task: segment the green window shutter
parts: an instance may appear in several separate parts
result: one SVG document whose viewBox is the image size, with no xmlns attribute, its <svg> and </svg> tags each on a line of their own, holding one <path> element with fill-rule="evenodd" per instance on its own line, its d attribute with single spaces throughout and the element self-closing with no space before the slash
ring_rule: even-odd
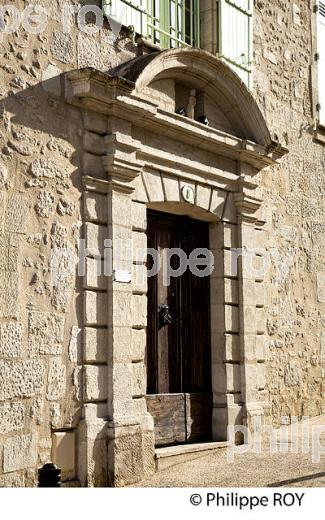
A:
<svg viewBox="0 0 325 520">
<path fill-rule="evenodd" d="M 324 1 L 319 3 L 318 18 L 318 51 L 319 55 L 318 68 L 318 78 L 319 102 L 320 106 L 319 115 L 319 123 L 323 126 L 325 126 L 325 5 Z"/>
<path fill-rule="evenodd" d="M 252 0 L 219 0 L 219 56 L 226 61 L 240 77 L 245 84 L 250 88 L 251 78 L 252 46 Z"/>
</svg>

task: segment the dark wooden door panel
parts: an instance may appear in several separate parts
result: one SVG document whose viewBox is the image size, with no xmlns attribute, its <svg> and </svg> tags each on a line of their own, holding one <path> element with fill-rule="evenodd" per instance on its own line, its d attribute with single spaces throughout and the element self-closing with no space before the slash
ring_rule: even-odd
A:
<svg viewBox="0 0 325 520">
<path fill-rule="evenodd" d="M 212 410 L 211 397 L 210 315 L 210 292 L 209 278 L 197 276 L 191 273 L 189 269 L 180 277 L 170 277 L 170 284 L 166 285 L 163 269 L 167 266 L 163 266 L 157 275 L 148 279 L 148 317 L 146 361 L 148 378 L 147 391 L 147 400 L 148 410 L 154 417 L 156 445 L 163 446 L 186 442 L 194 442 L 210 439 Z M 161 259 L 167 249 L 180 248 L 189 256 L 195 248 L 209 248 L 209 231 L 208 224 L 183 217 L 148 211 L 148 247 L 156 249 Z M 167 325 L 161 323 L 159 308 L 167 305 L 170 319 Z M 172 259 L 172 269 L 178 269 L 178 259 L 175 255 Z M 148 255 L 148 269 L 152 268 L 152 257 Z"/>
<path fill-rule="evenodd" d="M 212 398 L 211 393 L 193 393 L 191 394 L 185 394 L 186 406 L 185 404 L 186 414 L 186 436 L 188 442 L 201 442 L 211 440 L 211 433 L 212 425 L 211 420 Z"/>
</svg>

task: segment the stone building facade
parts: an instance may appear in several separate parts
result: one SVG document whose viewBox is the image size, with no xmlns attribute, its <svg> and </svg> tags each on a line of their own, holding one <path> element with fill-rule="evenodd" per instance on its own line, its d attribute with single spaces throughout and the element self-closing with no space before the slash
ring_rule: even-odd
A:
<svg viewBox="0 0 325 520">
<path fill-rule="evenodd" d="M 210 278 L 210 326 L 212 395 L 212 441 L 226 441 L 228 425 L 250 424 L 256 415 L 270 425 L 324 413 L 325 285 L 324 251 L 325 241 L 325 131 L 318 123 L 319 103 L 316 14 L 313 1 L 255 0 L 253 8 L 253 57 L 250 89 L 217 53 L 216 2 L 201 0 L 202 49 L 186 47 L 163 50 L 142 41 L 123 26 L 115 42 L 107 19 L 99 32 L 86 34 L 72 17 L 69 33 L 62 28 L 63 0 L 35 2 L 52 12 L 41 35 L 20 28 L 16 32 L 1 35 L 0 50 L 0 487 L 35 486 L 38 467 L 51 459 L 63 466 L 64 485 L 99 486 L 132 484 L 155 472 L 155 435 L 153 418 L 147 409 L 146 332 L 148 324 L 146 258 L 137 253 L 147 249 L 147 210 L 154 210 L 207 222 L 215 266 Z M 113 268 L 119 259 L 115 241 L 119 240 L 132 243 L 131 278 L 123 281 L 125 270 L 110 277 L 97 276 L 96 267 L 112 243 Z M 176 113 L 178 106 L 186 105 L 193 89 L 197 95 L 194 119 Z M 85 240 L 85 273 L 81 276 L 69 263 L 83 254 L 80 238 Z M 243 255 L 233 256 L 239 250 L 249 252 L 250 270 Z M 208 127 L 195 119 L 204 113 L 209 119 Z M 26 2 L 18 0 L 12 3 L 22 12 Z M 190 188 L 191 199 L 185 198 L 183 188 Z"/>
</svg>

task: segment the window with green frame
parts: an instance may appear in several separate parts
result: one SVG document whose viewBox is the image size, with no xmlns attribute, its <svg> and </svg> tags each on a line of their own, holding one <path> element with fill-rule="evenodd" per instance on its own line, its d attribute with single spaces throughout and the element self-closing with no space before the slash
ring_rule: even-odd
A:
<svg viewBox="0 0 325 520">
<path fill-rule="evenodd" d="M 251 77 L 252 53 L 253 49 L 252 34 L 253 0 L 218 0 L 218 46 L 219 56 L 226 61 L 231 68 L 235 71 L 246 85 L 250 87 Z"/>
<path fill-rule="evenodd" d="M 199 31 L 200 25 L 199 6 L 200 0 L 103 0 L 104 13 L 114 19 L 118 21 L 125 26 L 132 26 L 136 33 L 140 34 L 164 48 L 171 48 L 185 46 L 199 47 Z"/>
<path fill-rule="evenodd" d="M 104 13 L 125 26 L 132 26 L 136 32 L 141 35 L 164 48 L 187 46 L 200 47 L 200 8 L 201 0 L 103 0 Z M 215 33 L 212 38 L 215 42 L 214 50 L 239 76 L 246 85 L 250 88 L 251 78 L 252 46 L 252 32 L 253 0 L 211 0 L 210 5 L 214 7 L 205 16 L 212 18 L 204 21 L 203 26 L 210 34 L 212 26 Z"/>
</svg>

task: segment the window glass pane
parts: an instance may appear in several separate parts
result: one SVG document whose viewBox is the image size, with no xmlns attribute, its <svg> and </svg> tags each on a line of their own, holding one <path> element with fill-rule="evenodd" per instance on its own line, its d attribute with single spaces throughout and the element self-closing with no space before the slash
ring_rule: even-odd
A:
<svg viewBox="0 0 325 520">
<path fill-rule="evenodd" d="M 128 0 L 111 0 L 109 11 L 113 17 L 125 26 L 133 26 L 136 32 L 144 35 L 154 42 L 160 44 L 163 48 L 189 45 L 196 45 L 198 41 L 197 30 L 197 23 L 196 11 L 199 7 L 199 0 L 133 0 L 128 2 Z"/>
<path fill-rule="evenodd" d="M 220 54 L 228 63 L 248 86 L 250 77 L 252 48 L 251 47 L 251 16 L 249 12 L 243 10 L 244 6 L 249 7 L 247 0 L 236 0 L 236 3 L 232 0 L 220 0 Z"/>
</svg>

